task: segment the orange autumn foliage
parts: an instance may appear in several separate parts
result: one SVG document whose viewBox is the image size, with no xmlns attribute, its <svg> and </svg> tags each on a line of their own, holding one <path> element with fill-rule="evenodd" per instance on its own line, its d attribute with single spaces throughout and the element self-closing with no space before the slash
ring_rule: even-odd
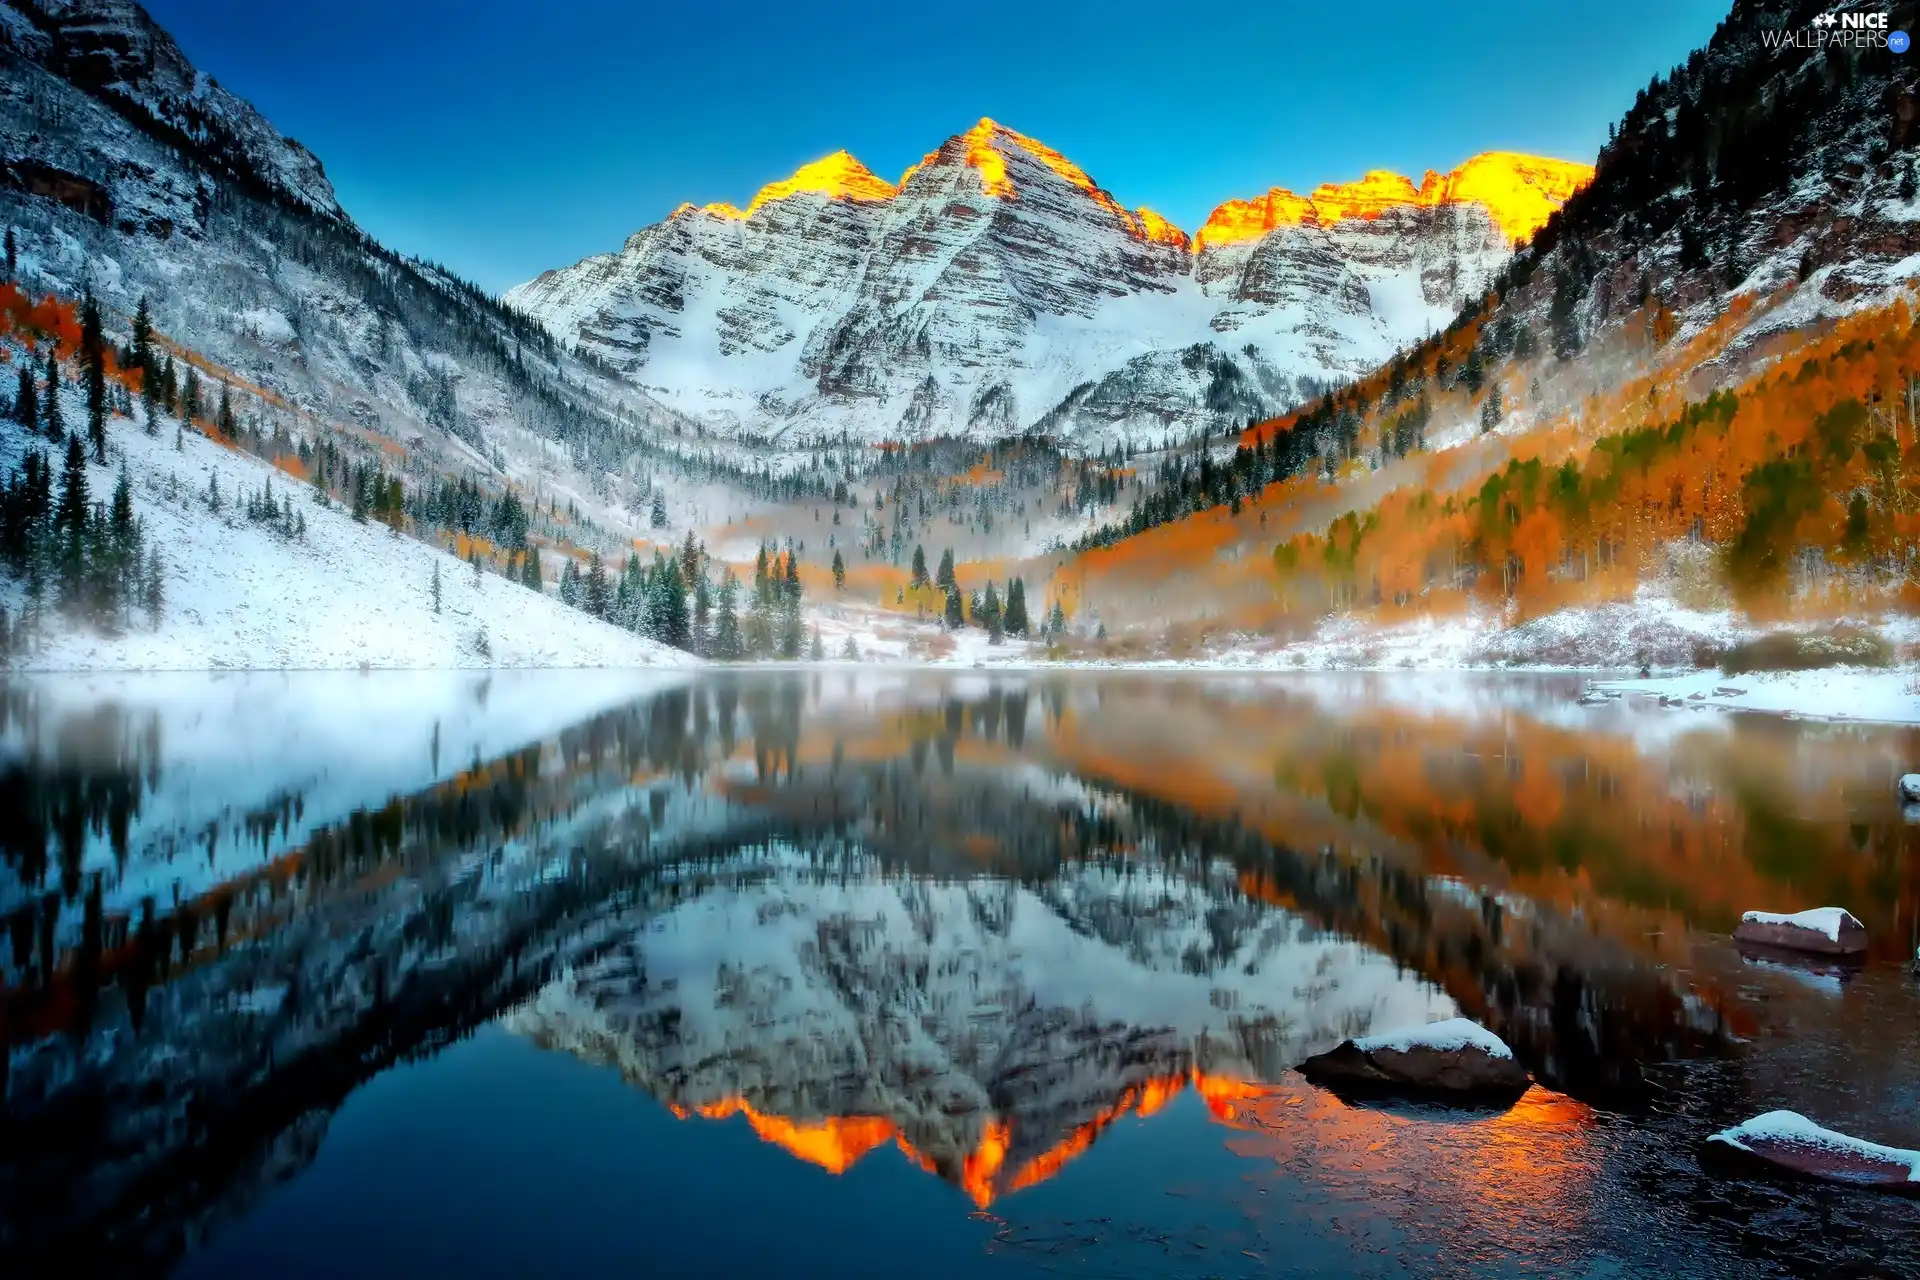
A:
<svg viewBox="0 0 1920 1280">
<path fill-rule="evenodd" d="M 1478 598 L 1530 617 L 1572 604 L 1630 596 L 1668 545 L 1689 540 L 1712 549 L 1722 583 L 1751 610 L 1838 610 L 1864 603 L 1911 603 L 1915 586 L 1907 567 L 1920 551 L 1920 336 L 1904 303 L 1843 321 L 1737 388 L 1592 440 L 1575 429 L 1545 433 L 1518 446 L 1504 468 L 1447 493 L 1429 487 L 1394 489 L 1365 511 L 1343 514 L 1322 534 L 1299 534 L 1274 549 L 1283 591 L 1300 604 L 1375 609 L 1383 615 L 1460 609 Z"/>
</svg>

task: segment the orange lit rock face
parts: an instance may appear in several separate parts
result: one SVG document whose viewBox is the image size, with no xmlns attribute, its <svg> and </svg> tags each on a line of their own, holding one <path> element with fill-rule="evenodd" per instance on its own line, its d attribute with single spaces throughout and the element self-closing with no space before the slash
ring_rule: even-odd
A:
<svg viewBox="0 0 1920 1280">
<path fill-rule="evenodd" d="M 1254 241 L 1278 227 L 1307 224 L 1325 225 L 1349 218 L 1373 218 L 1393 208 L 1467 204 L 1482 204 L 1508 240 L 1517 242 L 1534 233 L 1559 206 L 1592 177 L 1592 166 L 1507 152 L 1490 152 L 1475 156 L 1444 176 L 1429 170 L 1418 188 L 1407 177 L 1382 170 L 1371 171 L 1354 183 L 1321 184 L 1305 197 L 1279 187 L 1251 200 L 1230 200 L 1213 211 L 1194 240 L 1196 249 Z"/>
<path fill-rule="evenodd" d="M 1141 238 L 1153 242 L 1175 245 L 1184 250 L 1191 248 L 1191 240 L 1187 233 L 1159 214 L 1148 208 L 1142 207 L 1133 213 L 1134 224 Z"/>
<path fill-rule="evenodd" d="M 878 176 L 844 149 L 803 166 L 788 178 L 765 185 L 743 210 L 729 203 L 683 204 L 675 214 L 693 210 L 731 220 L 745 220 L 768 204 L 802 194 L 823 195 L 832 200 L 872 203 L 892 201 L 920 170 L 956 148 L 962 161 L 977 173 L 983 194 L 999 200 L 1017 200 L 1021 196 L 1008 170 L 1007 157 L 1015 151 L 1036 161 L 1086 196 L 1138 240 L 1195 250 L 1256 240 L 1280 226 L 1325 225 L 1349 218 L 1374 218 L 1391 209 L 1472 203 L 1484 206 L 1506 237 L 1516 243 L 1530 235 L 1575 191 L 1592 178 L 1591 166 L 1509 152 L 1481 153 L 1445 175 L 1429 170 L 1418 187 L 1404 175 L 1374 169 L 1355 182 L 1321 184 L 1305 197 L 1278 187 L 1250 200 L 1230 200 L 1217 207 L 1195 237 L 1147 207 L 1129 212 L 1067 157 L 1035 139 L 985 118 L 906 171 L 897 186 Z"/>
<path fill-rule="evenodd" d="M 835 200 L 858 202 L 877 202 L 891 199 L 897 191 L 894 185 L 877 176 L 847 151 L 841 150 L 820 160 L 804 165 L 788 178 L 768 184 L 759 190 L 744 210 L 727 203 L 714 203 L 699 207 L 702 212 L 725 218 L 738 220 L 750 217 L 766 204 L 801 194 L 819 194 Z M 677 213 L 694 207 L 682 204 Z"/>
<path fill-rule="evenodd" d="M 1261 1084 L 1194 1071 L 1150 1079 L 1127 1089 L 1095 1117 L 1064 1134 L 1049 1147 L 1011 1166 L 1007 1161 L 1016 1144 L 1012 1125 L 1005 1117 L 988 1118 L 977 1141 L 955 1169 L 943 1171 L 981 1209 L 1002 1195 L 1030 1187 L 1052 1178 L 1090 1147 L 1107 1127 L 1126 1116 L 1151 1117 L 1191 1084 L 1216 1120 L 1233 1124 L 1243 1110 L 1270 1092 Z M 757 1110 L 753 1105 L 738 1097 L 690 1107 L 669 1105 L 675 1117 L 720 1120 L 743 1116 L 759 1138 L 838 1176 L 871 1151 L 891 1141 L 912 1162 L 931 1173 L 942 1174 L 934 1161 L 913 1147 L 892 1120 L 877 1116 L 832 1117 L 797 1121 Z"/>
</svg>

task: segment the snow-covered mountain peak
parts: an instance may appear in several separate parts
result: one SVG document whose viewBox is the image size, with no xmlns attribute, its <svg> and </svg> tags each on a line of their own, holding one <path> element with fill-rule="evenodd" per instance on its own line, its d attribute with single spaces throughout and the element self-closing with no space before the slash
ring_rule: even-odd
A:
<svg viewBox="0 0 1920 1280">
<path fill-rule="evenodd" d="M 1383 170 L 1300 197 L 1282 189 L 1222 206 L 1196 238 L 1149 209 L 1130 210 L 1059 150 L 988 118 L 942 142 L 892 186 L 842 151 L 763 189 L 748 206 L 683 206 L 664 222 L 635 233 L 621 250 L 550 272 L 508 292 L 506 301 L 646 391 L 722 433 L 907 440 L 953 435 L 989 438 L 1036 432 L 1085 445 L 1183 434 L 1269 414 L 1370 367 L 1445 323 L 1482 291 L 1505 258 L 1591 172 L 1581 165 L 1492 152 L 1419 184 Z"/>
<path fill-rule="evenodd" d="M 757 192 L 744 210 L 725 202 L 696 206 L 688 202 L 675 210 L 675 218 L 691 211 L 734 220 L 748 219 L 768 204 L 802 194 L 820 195 L 830 200 L 860 203 L 890 200 L 897 194 L 897 187 L 875 174 L 849 152 L 843 149 L 821 159 L 804 165 L 787 178 L 769 183 Z"/>
</svg>

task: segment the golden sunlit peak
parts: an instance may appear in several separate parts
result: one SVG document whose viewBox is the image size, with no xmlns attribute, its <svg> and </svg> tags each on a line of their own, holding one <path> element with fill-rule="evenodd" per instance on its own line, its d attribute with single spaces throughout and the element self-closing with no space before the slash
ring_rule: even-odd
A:
<svg viewBox="0 0 1920 1280">
<path fill-rule="evenodd" d="M 1356 182 L 1321 184 L 1305 197 L 1278 187 L 1255 199 L 1228 201 L 1215 209 L 1194 239 L 1195 249 L 1257 240 L 1277 227 L 1296 225 L 1328 225 L 1347 218 L 1373 218 L 1392 208 L 1472 203 L 1483 206 L 1506 237 L 1515 243 L 1528 237 L 1577 190 L 1591 180 L 1593 169 L 1588 165 L 1509 152 L 1488 152 L 1475 156 L 1445 175 L 1429 170 L 1418 188 L 1405 176 L 1385 170 L 1371 170 Z"/>
<path fill-rule="evenodd" d="M 1012 200 L 1019 196 L 1005 163 L 1010 153 L 1019 152 L 1037 161 L 1067 183 L 1086 194 L 1138 239 L 1187 247 L 1188 235 L 1163 217 L 1149 210 L 1127 211 L 1078 166 L 1055 149 L 983 115 L 971 128 L 955 137 L 903 173 L 899 186 L 903 190 L 918 172 L 944 155 L 957 158 L 978 174 L 982 192 L 993 199 Z"/>
<path fill-rule="evenodd" d="M 1153 242 L 1174 245 L 1184 250 L 1190 248 L 1190 238 L 1186 232 L 1156 212 L 1146 207 L 1142 207 L 1134 212 L 1134 227 L 1140 238 Z"/>
<path fill-rule="evenodd" d="M 856 202 L 873 202 L 889 200 L 898 192 L 895 186 L 877 175 L 844 149 L 802 166 L 789 177 L 763 186 L 744 210 L 728 203 L 714 203 L 699 207 L 701 212 L 728 219 L 746 219 L 769 203 L 802 194 L 819 194 L 833 200 Z M 684 204 L 675 211 L 675 216 L 695 206 Z"/>
</svg>

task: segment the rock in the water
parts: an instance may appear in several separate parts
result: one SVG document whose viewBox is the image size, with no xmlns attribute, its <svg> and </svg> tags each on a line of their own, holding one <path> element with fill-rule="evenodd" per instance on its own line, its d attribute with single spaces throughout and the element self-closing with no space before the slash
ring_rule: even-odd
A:
<svg viewBox="0 0 1920 1280">
<path fill-rule="evenodd" d="M 1511 1049 L 1494 1034 L 1466 1019 L 1455 1019 L 1347 1041 L 1330 1051 L 1305 1060 L 1299 1069 L 1309 1080 L 1335 1090 L 1363 1094 L 1391 1093 L 1473 1100 L 1513 1100 L 1531 1084 L 1529 1073 L 1514 1059 Z"/>
<path fill-rule="evenodd" d="M 1899 792 L 1903 799 L 1910 801 L 1920 800 L 1920 773 L 1911 773 L 1902 776 L 1899 780 L 1898 785 Z"/>
<path fill-rule="evenodd" d="M 1781 1110 L 1767 1113 L 1711 1136 L 1707 1141 L 1708 1155 L 1735 1164 L 1766 1166 L 1800 1176 L 1834 1182 L 1885 1189 L 1907 1194 L 1920 1194 L 1920 1152 L 1884 1146 L 1824 1128 L 1796 1112 Z"/>
<path fill-rule="evenodd" d="M 1864 925 L 1842 907 L 1824 907 L 1787 915 L 1758 911 L 1747 911 L 1733 935 L 1737 942 L 1804 952 L 1833 955 L 1863 954 L 1867 945 Z"/>
</svg>

